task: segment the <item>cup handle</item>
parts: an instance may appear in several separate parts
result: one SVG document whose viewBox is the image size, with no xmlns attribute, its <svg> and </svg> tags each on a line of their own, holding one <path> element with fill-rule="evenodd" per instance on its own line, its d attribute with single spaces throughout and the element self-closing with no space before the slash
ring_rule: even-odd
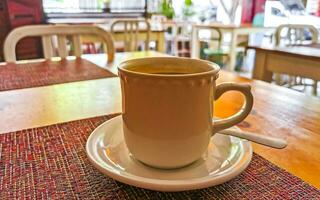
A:
<svg viewBox="0 0 320 200">
<path fill-rule="evenodd" d="M 235 114 L 227 118 L 223 119 L 221 119 L 213 120 L 213 133 L 215 133 L 221 130 L 229 128 L 239 123 L 245 119 L 247 117 L 251 110 L 253 106 L 253 97 L 251 91 L 251 86 L 248 84 L 225 83 L 224 83 L 217 85 L 215 94 L 214 99 L 215 100 L 219 99 L 222 94 L 224 93 L 232 90 L 241 92 L 244 96 L 245 97 L 245 101 L 241 109 Z"/>
</svg>

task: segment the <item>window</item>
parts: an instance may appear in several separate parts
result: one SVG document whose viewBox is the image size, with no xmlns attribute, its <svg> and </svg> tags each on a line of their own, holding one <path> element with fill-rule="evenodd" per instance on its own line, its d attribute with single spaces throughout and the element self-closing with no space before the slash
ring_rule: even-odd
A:
<svg viewBox="0 0 320 200">
<path fill-rule="evenodd" d="M 306 5 L 306 9 L 307 13 L 314 14 L 316 14 L 318 12 L 319 6 L 320 1 L 318 0 L 308 0 Z"/>
<path fill-rule="evenodd" d="M 105 2 L 108 0 L 43 0 L 43 4 L 44 10 L 47 13 L 73 13 L 94 12 L 102 12 L 102 10 L 105 6 Z M 144 12 L 145 2 L 145 0 L 110 0 L 110 6 L 111 12 Z"/>
<path fill-rule="evenodd" d="M 145 0 L 129 0 L 131 1 L 125 0 L 114 0 L 110 2 L 110 6 L 111 12 L 144 12 L 145 6 Z"/>
</svg>

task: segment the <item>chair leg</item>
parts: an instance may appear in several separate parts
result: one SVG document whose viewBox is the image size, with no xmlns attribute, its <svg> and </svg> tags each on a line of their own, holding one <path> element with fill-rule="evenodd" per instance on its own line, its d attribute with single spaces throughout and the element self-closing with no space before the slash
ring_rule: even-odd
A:
<svg viewBox="0 0 320 200">
<path fill-rule="evenodd" d="M 313 95 L 317 96 L 317 87 L 318 83 L 317 85 L 318 82 L 314 80 L 313 87 Z"/>
<path fill-rule="evenodd" d="M 296 84 L 296 80 L 294 79 L 297 78 L 293 76 L 289 76 L 288 79 L 288 87 L 290 88 Z"/>
<path fill-rule="evenodd" d="M 278 73 L 276 73 L 275 76 L 275 81 L 277 85 L 281 85 L 281 81 L 282 83 L 281 79 L 281 75 Z"/>
</svg>

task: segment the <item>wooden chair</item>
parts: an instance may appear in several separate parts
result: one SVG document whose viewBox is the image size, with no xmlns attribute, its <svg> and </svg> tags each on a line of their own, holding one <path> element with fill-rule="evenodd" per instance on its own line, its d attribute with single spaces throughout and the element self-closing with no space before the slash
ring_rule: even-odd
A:
<svg viewBox="0 0 320 200">
<path fill-rule="evenodd" d="M 26 37 L 41 37 L 42 41 L 43 51 L 45 59 L 49 59 L 54 56 L 54 52 L 52 42 L 52 37 L 55 36 L 57 37 L 58 49 L 58 53 L 59 57 L 64 58 L 68 57 L 67 42 L 67 37 L 71 39 L 72 44 L 73 42 L 74 55 L 79 58 L 82 54 L 81 41 L 80 35 L 93 35 L 102 39 L 105 44 L 108 57 L 108 62 L 112 62 L 114 58 L 115 51 L 114 46 L 114 41 L 112 35 L 103 29 L 96 26 L 90 25 L 31 25 L 17 28 L 10 32 L 5 41 L 4 46 L 4 56 L 6 62 L 16 62 L 16 46 L 19 40 Z"/>
<path fill-rule="evenodd" d="M 223 68 L 224 64 L 225 64 L 223 60 L 226 56 L 228 60 L 228 54 L 221 48 L 222 42 L 222 32 L 217 28 L 209 27 L 211 28 L 198 28 L 197 31 L 196 35 L 197 39 L 200 43 L 200 50 L 201 50 L 200 54 L 200 58 L 207 60 L 209 60 L 218 64 Z M 202 31 L 208 31 L 207 36 L 203 37 L 199 36 L 201 32 Z"/>
<path fill-rule="evenodd" d="M 303 44 L 314 44 L 318 42 L 318 38 L 319 34 L 317 28 L 311 25 L 291 24 L 285 24 L 277 27 L 275 34 L 275 42 L 277 46 L 283 45 L 287 46 Z M 306 34 L 306 32 L 310 33 L 310 38 L 306 38 L 305 32 Z M 284 44 L 280 43 L 284 41 Z"/>
<path fill-rule="evenodd" d="M 288 46 L 301 45 L 314 44 L 318 43 L 318 39 L 319 35 L 317 28 L 311 25 L 295 24 L 285 24 L 278 27 L 277 28 L 275 34 L 275 42 L 276 46 Z M 295 77 L 289 76 L 288 85 L 288 87 L 292 87 L 298 85 L 304 85 L 306 86 L 308 84 L 303 83 L 303 79 L 301 77 L 299 82 L 297 81 L 298 77 Z M 282 77 L 278 74 L 275 75 L 275 80 L 278 85 L 279 85 L 283 84 L 281 78 Z M 315 82 L 312 84 L 313 90 L 313 94 L 317 96 L 317 81 L 313 81 Z M 309 33 L 308 37 L 306 37 L 306 33 Z"/>
<path fill-rule="evenodd" d="M 124 36 L 123 40 L 124 44 L 124 50 L 127 51 L 135 51 L 139 50 L 139 43 L 141 40 L 141 36 L 142 38 L 145 33 L 145 39 L 143 39 L 145 46 L 144 44 L 144 49 L 145 51 L 149 50 L 150 34 L 151 27 L 149 22 L 145 20 L 133 19 L 120 19 L 122 20 L 117 20 L 112 23 L 111 26 L 111 33 L 114 34 L 118 34 L 116 33 L 122 31 L 124 32 Z M 145 25 L 145 27 L 141 28 L 141 25 Z"/>
<path fill-rule="evenodd" d="M 191 57 L 191 42 L 192 30 L 192 26 L 189 22 L 189 24 L 186 22 L 178 22 L 171 26 L 171 38 L 170 36 L 172 47 L 171 45 L 172 53 L 173 55 L 181 57 Z"/>
</svg>

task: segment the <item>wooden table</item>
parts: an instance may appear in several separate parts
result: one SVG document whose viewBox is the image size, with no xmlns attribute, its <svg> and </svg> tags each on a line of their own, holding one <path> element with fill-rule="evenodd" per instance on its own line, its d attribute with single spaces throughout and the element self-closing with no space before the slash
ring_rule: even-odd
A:
<svg viewBox="0 0 320 200">
<path fill-rule="evenodd" d="M 231 33 L 231 39 L 229 55 L 229 59 L 230 59 L 229 63 L 227 67 L 228 70 L 232 71 L 235 69 L 236 65 L 236 50 L 238 43 L 238 36 L 243 35 L 249 35 L 254 33 L 258 33 L 270 31 L 275 31 L 275 28 L 269 27 L 257 27 L 250 25 L 252 24 L 232 25 L 227 25 L 219 23 L 206 23 L 202 24 L 196 24 L 193 26 L 192 37 L 192 57 L 199 58 L 199 54 L 200 50 L 199 42 L 197 38 L 198 30 L 205 29 L 215 28 L 220 30 L 223 35 L 226 33 Z"/>
<path fill-rule="evenodd" d="M 320 79 L 320 50 L 319 45 L 310 45 L 283 47 L 276 47 L 271 45 L 269 46 L 251 46 L 247 47 L 256 51 L 255 63 L 253 73 L 253 78 L 256 79 L 262 80 L 267 82 L 271 82 L 273 73 L 280 73 L 308 78 L 319 81 Z"/>
<path fill-rule="evenodd" d="M 102 19 L 98 18 L 90 19 L 79 19 L 69 18 L 65 18 L 63 19 L 50 19 L 49 18 L 48 23 L 53 24 L 94 24 L 99 26 L 107 31 L 110 31 L 111 22 L 115 20 L 114 18 L 112 19 Z M 154 41 L 157 43 L 156 50 L 159 52 L 165 52 L 165 29 L 161 26 L 156 26 L 152 24 L 151 23 L 150 40 L 150 41 Z M 124 41 L 124 27 L 121 31 L 121 27 L 120 29 L 116 31 L 113 35 L 115 41 Z M 86 36 L 81 39 L 85 42 L 100 42 L 102 41 L 98 38 L 91 36 Z M 145 27 L 140 27 L 138 36 L 138 40 L 144 41 L 146 39 L 146 35 L 144 31 Z"/>
<path fill-rule="evenodd" d="M 273 149 L 253 143 L 254 151 L 268 160 L 320 189 L 320 101 L 315 98 L 284 88 L 260 81 L 242 78 L 230 72 L 221 71 L 218 82 L 224 82 L 229 81 L 242 83 L 247 82 L 252 85 L 252 90 L 255 100 L 253 111 L 241 125 L 240 127 L 245 130 L 252 131 L 265 135 L 269 135 L 284 138 L 289 142 L 287 148 L 281 150 Z M 104 115 L 121 111 L 121 102 L 120 85 L 118 77 L 77 82 L 41 87 L 0 92 L 0 133 L 53 124 L 91 117 Z M 220 100 L 215 103 L 215 114 L 219 117 L 226 117 L 236 112 L 241 107 L 242 101 L 241 94 L 230 92 L 224 95 Z M 115 63 L 107 64 L 105 55 L 86 55 L 84 58 L 95 62 L 102 67 L 107 68 L 114 72 L 117 72 L 116 65 L 122 60 L 132 58 L 150 56 L 163 56 L 164 54 L 153 52 L 140 52 L 136 53 L 117 53 L 115 59 Z"/>
</svg>

